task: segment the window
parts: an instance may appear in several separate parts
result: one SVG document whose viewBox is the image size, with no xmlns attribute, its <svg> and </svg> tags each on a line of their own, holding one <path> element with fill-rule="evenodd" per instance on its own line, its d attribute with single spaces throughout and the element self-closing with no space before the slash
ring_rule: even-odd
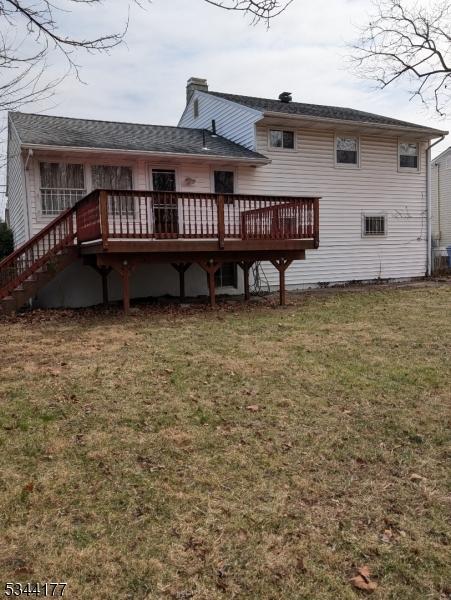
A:
<svg viewBox="0 0 451 600">
<path fill-rule="evenodd" d="M 386 236 L 386 219 L 385 215 L 363 215 L 363 236 L 367 237 L 382 236 Z"/>
<path fill-rule="evenodd" d="M 359 142 L 357 137 L 348 137 L 338 136 L 335 138 L 336 158 L 336 165 L 343 165 L 358 166 L 359 162 Z"/>
<path fill-rule="evenodd" d="M 92 181 L 93 189 L 120 190 L 130 190 L 133 188 L 132 179 L 132 171 L 131 167 L 123 166 L 99 165 L 93 165 L 91 170 L 92 174 Z M 122 196 L 116 195 L 109 198 L 109 209 L 111 214 L 116 215 L 125 214 L 134 215 L 134 198 L 130 196 Z"/>
<path fill-rule="evenodd" d="M 92 181 L 94 190 L 95 189 L 131 190 L 133 188 L 132 181 L 132 171 L 131 167 L 121 166 L 97 165 L 92 166 Z"/>
<path fill-rule="evenodd" d="M 279 130 L 275 130 L 271 129 L 269 133 L 269 141 L 270 147 L 275 148 L 294 149 L 294 131 Z"/>
<path fill-rule="evenodd" d="M 166 191 L 171 192 L 176 191 L 176 179 L 174 170 L 162 170 L 154 169 L 152 171 L 152 175 L 153 191 Z"/>
<path fill-rule="evenodd" d="M 215 283 L 217 287 L 237 287 L 237 268 L 236 263 L 223 263 L 221 267 L 216 271 L 215 276 Z"/>
<path fill-rule="evenodd" d="M 193 102 L 193 116 L 194 118 L 198 118 L 199 116 L 199 100 L 196 98 Z"/>
<path fill-rule="evenodd" d="M 56 163 L 40 162 L 41 200 L 41 209 L 43 215 L 57 215 L 64 210 L 72 206 L 86 194 L 84 178 L 84 168 L 82 164 L 60 163 Z"/>
<path fill-rule="evenodd" d="M 234 194 L 234 171 L 214 171 L 214 193 L 221 194 L 230 195 Z M 225 201 L 226 204 L 233 204 L 234 199 L 233 198 L 226 198 Z"/>
<path fill-rule="evenodd" d="M 403 169 L 405 168 L 418 170 L 418 144 L 409 142 L 399 142 L 399 167 Z"/>
</svg>

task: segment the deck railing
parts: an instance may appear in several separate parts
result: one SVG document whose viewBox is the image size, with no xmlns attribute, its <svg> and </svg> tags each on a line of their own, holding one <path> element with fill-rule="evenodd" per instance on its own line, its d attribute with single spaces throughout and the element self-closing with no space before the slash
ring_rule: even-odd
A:
<svg viewBox="0 0 451 600">
<path fill-rule="evenodd" d="M 78 241 L 83 242 L 101 239 L 107 244 L 108 239 L 217 239 L 222 248 L 226 239 L 265 240 L 312 239 L 317 247 L 319 239 L 319 199 L 311 197 L 235 195 L 228 195 L 188 192 L 117 191 L 109 190 L 96 190 L 86 197 L 76 207 Z"/>
</svg>

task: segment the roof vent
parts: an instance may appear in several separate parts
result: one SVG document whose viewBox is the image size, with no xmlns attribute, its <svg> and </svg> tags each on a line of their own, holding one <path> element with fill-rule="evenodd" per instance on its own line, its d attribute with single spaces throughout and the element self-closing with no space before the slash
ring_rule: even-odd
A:
<svg viewBox="0 0 451 600">
<path fill-rule="evenodd" d="M 279 95 L 279 99 L 281 102 L 288 103 L 292 101 L 292 96 L 291 92 L 283 92 Z"/>
</svg>

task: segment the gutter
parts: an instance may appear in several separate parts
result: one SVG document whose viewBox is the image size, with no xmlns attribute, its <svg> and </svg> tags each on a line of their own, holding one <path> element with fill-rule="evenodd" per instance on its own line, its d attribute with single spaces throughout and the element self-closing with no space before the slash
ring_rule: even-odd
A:
<svg viewBox="0 0 451 600">
<path fill-rule="evenodd" d="M 205 161 L 206 160 L 222 162 L 233 162 L 258 166 L 271 163 L 271 160 L 265 157 L 259 158 L 255 158 L 237 157 L 224 155 L 198 154 L 186 154 L 170 152 L 162 152 L 144 151 L 125 149 L 84 147 L 62 146 L 39 144 L 22 144 L 22 149 L 35 150 L 69 152 L 73 152 L 92 153 L 97 154 L 102 153 L 129 154 L 135 156 L 141 156 L 150 158 L 154 157 L 159 158 L 167 158 Z"/>
<path fill-rule="evenodd" d="M 426 273 L 429 278 L 432 273 L 432 205 L 431 182 L 431 149 L 443 140 L 446 134 L 443 134 L 440 138 L 426 148 L 426 159 L 427 163 L 426 168 L 426 202 L 427 224 L 427 269 Z"/>
<path fill-rule="evenodd" d="M 336 125 L 341 125 L 359 127 L 371 127 L 380 129 L 391 130 L 414 133 L 418 135 L 428 135 L 434 137 L 443 137 L 449 133 L 448 131 L 437 130 L 432 128 L 418 128 L 413 125 L 411 126 L 412 127 L 392 124 L 376 123 L 369 121 L 358 121 L 343 119 L 336 119 L 324 117 L 320 117 L 298 114 L 293 114 L 273 111 L 263 112 L 263 118 L 271 118 L 299 120 L 315 122 L 330 123 Z"/>
</svg>

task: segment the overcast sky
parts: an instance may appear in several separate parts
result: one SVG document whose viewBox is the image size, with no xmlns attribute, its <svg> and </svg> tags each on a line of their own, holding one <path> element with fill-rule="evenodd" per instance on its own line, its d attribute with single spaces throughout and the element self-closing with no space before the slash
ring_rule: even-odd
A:
<svg viewBox="0 0 451 600">
<path fill-rule="evenodd" d="M 65 80 L 52 100 L 40 105 L 28 106 L 25 111 L 87 118 L 176 125 L 184 107 L 186 80 L 191 76 L 207 78 L 211 90 L 276 98 L 281 91 L 291 91 L 295 101 L 346 106 L 378 113 L 444 129 L 451 129 L 451 122 L 438 119 L 432 112 L 426 112 L 418 101 L 409 102 L 408 86 L 380 92 L 373 89 L 366 83 L 351 76 L 347 70 L 346 57 L 350 51 L 345 45 L 356 38 L 358 25 L 364 24 L 371 9 L 370 0 L 297 0 L 266 29 L 265 24 L 249 25 L 249 17 L 215 8 L 202 0 L 154 0 L 145 10 L 133 5 L 125 45 L 114 49 L 109 55 L 78 54 L 77 60 L 81 65 L 82 84 L 72 77 Z M 127 17 L 126 0 L 106 0 L 102 8 L 79 5 L 75 13 L 63 15 L 62 23 L 67 32 L 86 38 L 121 29 Z M 59 73 L 64 72 L 64 63 L 55 54 L 52 59 L 52 69 Z M 451 144 L 447 139 L 435 153 Z"/>
</svg>

